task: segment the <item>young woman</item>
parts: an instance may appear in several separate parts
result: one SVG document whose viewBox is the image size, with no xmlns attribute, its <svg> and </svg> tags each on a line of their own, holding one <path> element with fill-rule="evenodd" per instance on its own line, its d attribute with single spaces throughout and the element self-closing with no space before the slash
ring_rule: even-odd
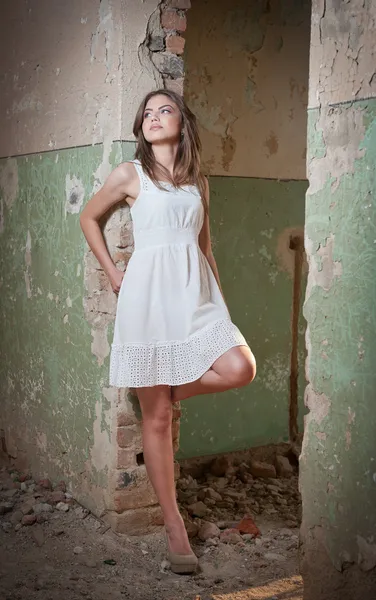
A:
<svg viewBox="0 0 376 600">
<path fill-rule="evenodd" d="M 86 205 L 80 220 L 84 234 L 93 252 L 110 280 L 114 293 L 119 294 L 110 368 L 110 384 L 119 387 L 136 388 L 143 416 L 143 448 L 146 467 L 163 512 L 171 567 L 176 573 L 193 572 L 197 565 L 176 500 L 171 429 L 172 404 L 193 396 L 222 391 L 247 385 L 255 376 L 255 360 L 243 336 L 231 321 L 222 293 L 217 269 L 211 248 L 209 224 L 209 198 L 208 183 L 200 168 L 200 141 L 195 117 L 179 95 L 167 90 L 150 92 L 142 102 L 135 119 L 133 131 L 137 141 L 136 160 L 121 164 L 110 175 L 104 185 Z M 115 204 L 124 200 L 129 204 L 133 222 L 135 250 L 124 274 L 116 268 L 106 248 L 99 224 L 101 217 Z"/>
</svg>

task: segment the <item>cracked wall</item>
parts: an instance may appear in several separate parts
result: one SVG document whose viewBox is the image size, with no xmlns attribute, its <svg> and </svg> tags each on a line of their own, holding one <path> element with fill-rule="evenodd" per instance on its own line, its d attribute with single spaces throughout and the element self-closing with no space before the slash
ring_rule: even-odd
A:
<svg viewBox="0 0 376 600">
<path fill-rule="evenodd" d="M 308 119 L 308 158 L 309 186 L 306 205 L 306 246 L 309 263 L 309 274 L 304 313 L 308 322 L 307 339 L 307 379 L 306 402 L 308 409 L 301 463 L 301 487 L 303 503 L 302 548 L 302 569 L 305 582 L 305 600 L 355 600 L 373 597 L 376 586 L 376 477 L 375 398 L 376 384 L 374 358 L 375 354 L 376 242 L 375 166 L 376 156 L 376 90 L 374 37 L 376 29 L 376 7 L 370 2 L 327 2 L 313 2 L 310 84 Z"/>
<path fill-rule="evenodd" d="M 185 82 L 185 94 L 193 111 L 197 114 L 201 125 L 204 167 L 212 175 L 224 175 L 281 179 L 305 179 L 306 133 L 306 110 L 307 104 L 310 2 L 303 0 L 268 2 L 261 0 L 251 3 L 244 0 L 235 0 L 231 3 L 207 0 L 193 3 L 188 15 L 187 42 L 185 56 L 187 71 Z"/>
<path fill-rule="evenodd" d="M 137 469 L 137 481 L 146 481 L 144 468 L 137 465 L 138 442 L 125 449 L 117 446 L 118 429 L 130 427 L 140 430 L 139 416 L 125 393 L 108 387 L 108 362 L 116 300 L 99 265 L 87 247 L 79 225 L 79 214 L 85 203 L 102 184 L 112 168 L 133 155 L 131 119 L 142 96 L 163 81 L 146 51 L 141 64 L 138 50 L 145 42 L 149 20 L 158 8 L 158 2 L 150 0 L 141 3 L 113 0 L 73 3 L 53 8 L 45 1 L 15 0 L 1 23 L 3 51 L 1 114 L 2 128 L 1 155 L 7 157 L 0 161 L 0 273 L 2 337 L 0 343 L 1 361 L 0 368 L 2 409 L 0 419 L 9 458 L 23 468 L 30 468 L 35 477 L 47 475 L 52 479 L 64 478 L 77 499 L 99 515 L 115 513 L 114 499 L 120 472 Z M 132 250 L 132 231 L 128 208 L 120 205 L 110 214 L 103 224 L 105 237 L 110 251 L 119 266 L 125 266 Z M 141 506 L 156 500 L 146 494 L 134 502 L 139 521 Z M 159 517 L 152 507 L 145 512 L 150 526 Z M 134 515 L 127 516 L 127 527 L 136 529 Z"/>
<path fill-rule="evenodd" d="M 212 199 L 210 205 L 213 246 L 226 298 L 232 317 L 248 340 L 258 360 L 258 374 L 252 386 L 207 398 L 204 403 L 199 398 L 182 405 L 180 456 L 213 454 L 286 440 L 297 428 L 302 431 L 304 407 L 305 324 L 301 309 L 306 273 L 306 265 L 297 273 L 291 239 L 297 237 L 303 241 L 305 182 L 306 116 L 308 76 L 310 4 L 305 0 L 269 3 L 262 1 L 251 3 L 241 0 L 231 2 L 195 1 L 188 13 L 184 61 L 186 76 L 184 83 L 185 97 L 199 119 L 203 144 L 204 169 L 209 173 Z M 289 404 L 294 406 L 289 424 Z M 294 390 L 289 381 L 294 374 Z"/>
</svg>

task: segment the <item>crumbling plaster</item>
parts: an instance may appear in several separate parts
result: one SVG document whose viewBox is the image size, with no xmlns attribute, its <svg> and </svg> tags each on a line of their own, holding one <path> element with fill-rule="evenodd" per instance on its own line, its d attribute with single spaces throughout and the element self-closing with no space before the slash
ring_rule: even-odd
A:
<svg viewBox="0 0 376 600">
<path fill-rule="evenodd" d="M 0 285 L 2 292 L 1 314 L 4 325 L 1 348 L 3 408 L 1 422 L 9 455 L 21 468 L 31 468 L 35 476 L 64 477 L 77 498 L 98 515 L 107 509 L 114 489 L 111 473 L 117 466 L 117 413 L 121 409 L 135 419 L 124 393 L 108 388 L 107 361 L 116 299 L 101 268 L 86 246 L 77 218 L 85 202 L 97 191 L 113 168 L 133 155 L 134 144 L 120 141 L 121 135 L 132 141 L 131 120 L 142 95 L 162 82 L 149 58 L 145 47 L 141 65 L 140 50 L 147 38 L 148 24 L 158 5 L 156 1 L 138 3 L 108 0 L 51 6 L 44 0 L 34 3 L 17 0 L 2 21 L 3 63 L 3 93 L 0 105 L 4 126 L 0 154 L 13 157 L 0 162 L 0 227 L 2 250 Z M 103 223 L 106 242 L 117 264 L 124 267 L 132 249 L 132 232 L 128 208 L 121 205 Z M 127 125 L 123 126 L 123 105 Z"/>
<path fill-rule="evenodd" d="M 376 425 L 374 407 L 375 381 L 375 325 L 374 312 L 376 271 L 375 250 L 376 239 L 375 188 L 374 168 L 376 160 L 376 91 L 374 35 L 376 20 L 376 4 L 367 1 L 341 2 L 313 2 L 310 84 L 308 124 L 308 168 L 310 185 L 307 195 L 305 236 L 309 267 L 309 274 L 304 313 L 307 320 L 307 377 L 306 404 L 308 409 L 301 461 L 301 487 L 303 503 L 302 546 L 302 570 L 305 581 L 305 600 L 356 600 L 371 597 L 376 584 L 375 504 L 376 500 L 375 475 L 376 445 L 374 433 Z"/>
<path fill-rule="evenodd" d="M 141 97 L 148 91 L 161 83 L 161 79 L 151 61 L 140 60 L 139 49 L 145 39 L 148 21 L 159 5 L 157 0 L 134 2 L 130 0 L 83 0 L 79 3 L 71 1 L 57 4 L 46 1 L 15 0 L 7 9 L 7 16 L 0 21 L 0 48 L 2 59 L 0 113 L 3 117 L 0 145 L 0 156 L 11 156 L 100 143 L 106 140 L 132 139 L 132 120 Z"/>
<path fill-rule="evenodd" d="M 185 84 L 185 95 L 189 104 L 198 117 L 201 125 L 204 167 L 210 175 L 244 176 L 277 179 L 305 179 L 306 119 L 308 71 L 310 4 L 307 0 L 282 1 L 267 3 L 260 0 L 250 3 L 243 0 L 235 0 L 230 3 L 208 0 L 194 3 L 188 14 L 188 23 L 185 62 L 188 66 Z"/>
</svg>

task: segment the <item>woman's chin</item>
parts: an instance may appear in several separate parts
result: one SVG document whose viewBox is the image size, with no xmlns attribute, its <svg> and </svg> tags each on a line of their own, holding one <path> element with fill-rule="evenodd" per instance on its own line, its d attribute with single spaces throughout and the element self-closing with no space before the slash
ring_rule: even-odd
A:
<svg viewBox="0 0 376 600">
<path fill-rule="evenodd" d="M 157 130 L 150 135 L 151 132 L 149 132 L 147 137 L 145 136 L 146 141 L 153 145 L 171 144 L 171 145 L 179 143 L 180 135 L 171 136 L 161 131 Z"/>
</svg>

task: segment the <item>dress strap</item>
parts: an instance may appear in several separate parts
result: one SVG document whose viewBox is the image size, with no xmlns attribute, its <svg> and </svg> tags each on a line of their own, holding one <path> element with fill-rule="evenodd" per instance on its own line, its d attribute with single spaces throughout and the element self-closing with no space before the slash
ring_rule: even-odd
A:
<svg viewBox="0 0 376 600">
<path fill-rule="evenodd" d="M 150 187 L 150 180 L 146 174 L 145 173 L 139 160 L 135 160 L 131 161 L 134 165 L 138 174 L 140 181 L 141 190 L 148 191 Z"/>
</svg>

